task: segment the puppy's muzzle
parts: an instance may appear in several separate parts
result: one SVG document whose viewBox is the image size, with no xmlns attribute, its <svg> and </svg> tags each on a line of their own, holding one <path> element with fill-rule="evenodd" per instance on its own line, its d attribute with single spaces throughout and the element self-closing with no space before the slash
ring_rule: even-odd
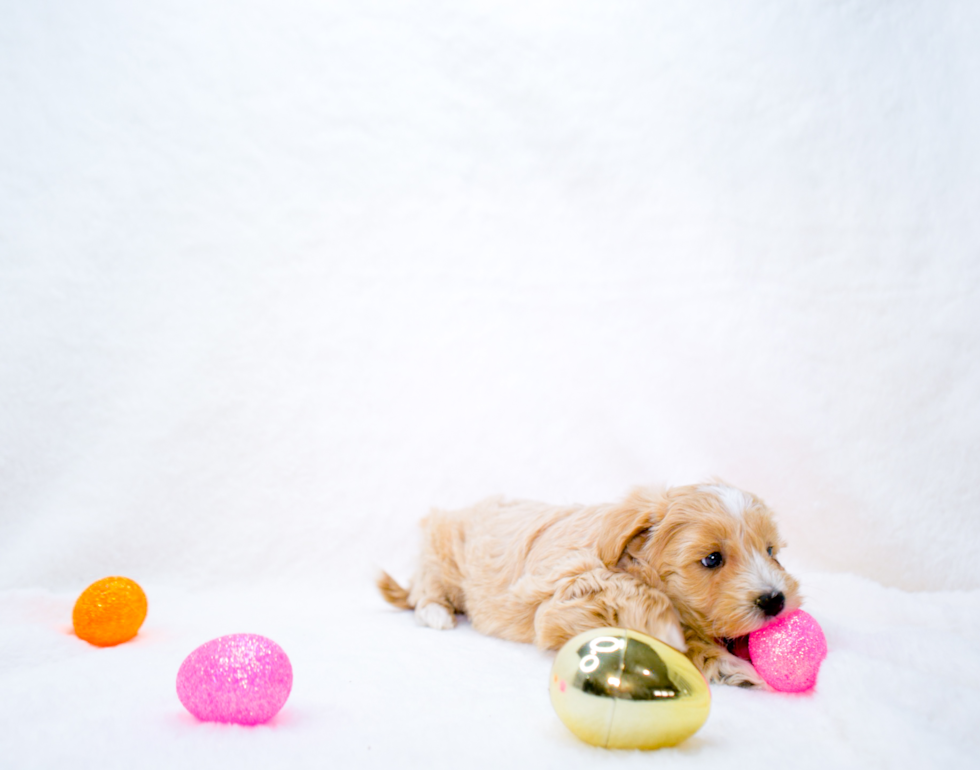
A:
<svg viewBox="0 0 980 770">
<path fill-rule="evenodd" d="M 759 596 L 755 601 L 756 606 L 768 617 L 773 617 L 779 614 L 783 609 L 785 605 L 785 595 L 781 592 L 772 592 Z"/>
</svg>

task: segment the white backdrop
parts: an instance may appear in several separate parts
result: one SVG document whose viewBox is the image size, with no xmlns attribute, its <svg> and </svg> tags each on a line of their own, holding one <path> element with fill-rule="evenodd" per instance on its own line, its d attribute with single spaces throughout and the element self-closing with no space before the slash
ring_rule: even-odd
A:
<svg viewBox="0 0 980 770">
<path fill-rule="evenodd" d="M 609 500 L 641 482 L 690 482 L 715 474 L 760 494 L 780 512 L 793 557 L 823 569 L 846 570 L 906 589 L 978 588 L 980 567 L 967 547 L 978 543 L 980 399 L 980 92 L 976 5 L 969 3 L 715 3 L 688 10 L 637 3 L 239 3 L 65 4 L 8 2 L 3 8 L 0 140 L 0 426 L 2 461 L 0 586 L 72 586 L 105 567 L 193 581 L 351 569 L 365 560 L 407 559 L 406 535 L 429 506 L 463 504 L 492 493 L 586 502 Z"/>
<path fill-rule="evenodd" d="M 608 502 L 640 482 L 690 483 L 715 475 L 758 493 L 777 510 L 811 609 L 825 626 L 831 651 L 814 697 L 797 699 L 720 687 L 708 726 L 680 749 L 660 752 L 658 767 L 720 762 L 733 769 L 794 759 L 799 767 L 958 765 L 977 755 L 980 679 L 973 646 L 980 631 L 980 216 L 980 5 L 970 2 L 504 2 L 0 2 L 0 690 L 0 753 L 16 767 L 51 767 L 98 756 L 101 767 L 323 766 L 528 766 L 648 765 L 648 757 L 596 753 L 565 734 L 546 703 L 547 654 L 472 634 L 425 632 L 383 605 L 369 584 L 378 566 L 408 577 L 418 519 L 431 506 L 463 505 L 493 493 L 563 502 Z M 295 662 L 292 700 L 272 725 L 249 731 L 194 724 L 176 701 L 172 681 L 183 655 L 210 637 L 244 630 L 273 636 Z M 99 651 L 70 636 L 71 602 L 89 582 L 113 573 L 137 578 L 150 596 L 150 616 L 136 641 Z M 336 640 L 358 636 L 338 662 Z"/>
</svg>

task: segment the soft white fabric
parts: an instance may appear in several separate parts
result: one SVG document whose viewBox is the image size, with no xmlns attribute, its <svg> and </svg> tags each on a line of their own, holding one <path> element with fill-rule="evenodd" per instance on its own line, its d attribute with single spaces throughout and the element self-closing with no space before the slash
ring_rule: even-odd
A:
<svg viewBox="0 0 980 770">
<path fill-rule="evenodd" d="M 980 627 L 980 592 L 908 593 L 848 575 L 804 573 L 810 612 L 820 619 L 830 649 L 814 693 L 792 695 L 714 687 L 711 712 L 705 727 L 677 748 L 648 753 L 602 751 L 580 742 L 560 722 L 547 696 L 551 656 L 532 647 L 478 635 L 465 623 L 445 632 L 417 626 L 410 614 L 383 607 L 361 580 L 328 598 L 318 585 L 294 581 L 191 592 L 149 582 L 150 611 L 144 628 L 133 642 L 107 649 L 94 648 L 70 634 L 72 595 L 35 588 L 0 591 L 0 720 L 4 767 L 199 768 L 325 767 L 497 768 L 509 766 L 559 768 L 708 766 L 728 767 L 861 768 L 969 767 L 980 746 L 976 725 L 980 710 L 980 671 L 975 650 Z M 235 632 L 259 632 L 277 641 L 289 655 L 294 671 L 294 689 L 283 710 L 270 724 L 253 728 L 199 723 L 177 701 L 176 673 L 186 654 L 208 639 Z"/>
<path fill-rule="evenodd" d="M 735 768 L 767 756 L 896 766 L 973 759 L 977 716 L 975 648 L 980 534 L 980 217 L 980 5 L 967 2 L 846 3 L 442 2 L 160 2 L 94 3 L 2 3 L 0 59 L 0 755 L 16 766 L 50 766 L 73 752 L 87 764 L 125 765 L 140 750 L 147 766 L 270 763 L 277 753 L 299 767 L 347 758 L 362 765 L 517 762 L 528 753 L 547 766 L 650 761 L 595 752 L 564 735 L 544 697 L 548 656 L 459 629 L 439 635 L 385 609 L 369 585 L 376 567 L 410 575 L 417 519 L 432 505 L 458 506 L 495 493 L 565 502 L 609 502 L 637 482 L 689 483 L 716 476 L 758 493 L 778 511 L 794 564 L 832 646 L 818 693 L 807 699 L 720 690 L 705 731 L 658 762 L 723 761 Z M 196 725 L 180 714 L 171 682 L 183 655 L 210 637 L 241 630 L 276 636 L 297 664 L 296 691 L 275 729 L 232 730 Z M 136 644 L 95 651 L 63 633 L 75 595 L 107 574 L 127 574 L 147 587 L 152 613 Z"/>
</svg>

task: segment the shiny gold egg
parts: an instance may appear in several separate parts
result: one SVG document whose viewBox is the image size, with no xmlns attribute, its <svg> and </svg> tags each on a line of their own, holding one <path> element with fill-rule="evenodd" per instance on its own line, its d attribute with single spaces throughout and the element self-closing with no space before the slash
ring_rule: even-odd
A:
<svg viewBox="0 0 980 770">
<path fill-rule="evenodd" d="M 706 721 L 710 708 L 710 690 L 703 676 L 682 653 L 657 639 L 636 631 L 617 628 L 598 628 L 583 633 L 568 641 L 559 651 L 552 668 L 550 686 L 551 702 L 562 722 L 578 737 L 593 745 L 609 748 L 652 749 L 675 745 L 694 734 Z"/>
</svg>

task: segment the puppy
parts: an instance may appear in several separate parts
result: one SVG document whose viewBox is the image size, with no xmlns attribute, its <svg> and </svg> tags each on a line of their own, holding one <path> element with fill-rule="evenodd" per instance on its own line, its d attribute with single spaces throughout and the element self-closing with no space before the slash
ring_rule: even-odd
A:
<svg viewBox="0 0 980 770">
<path fill-rule="evenodd" d="M 616 505 L 558 507 L 536 502 L 490 499 L 458 512 L 433 511 L 423 522 L 423 544 L 419 567 L 408 591 L 383 572 L 377 583 L 384 599 L 398 607 L 414 609 L 418 623 L 442 630 L 454 627 L 454 613 L 466 614 L 476 631 L 553 650 L 582 631 L 601 626 L 626 627 L 650 634 L 685 652 L 709 681 L 742 686 L 765 686 L 750 663 L 735 654 L 740 638 L 801 605 L 797 581 L 783 569 L 776 557 L 782 545 L 771 511 L 758 497 L 721 483 L 668 488 L 639 487 Z"/>
</svg>

